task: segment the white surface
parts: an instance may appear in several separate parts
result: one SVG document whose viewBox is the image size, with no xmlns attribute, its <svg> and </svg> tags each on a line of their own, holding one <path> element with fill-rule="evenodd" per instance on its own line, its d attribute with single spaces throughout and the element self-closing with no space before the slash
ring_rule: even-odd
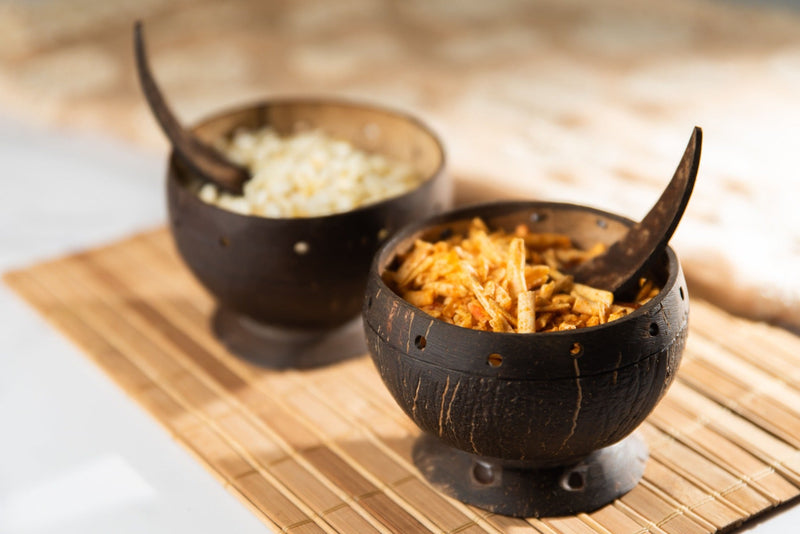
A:
<svg viewBox="0 0 800 534">
<path fill-rule="evenodd" d="M 4 286 L 0 285 L 0 472 L 0 534 L 10 533 L 164 533 L 191 532 L 195 534 L 234 532 L 243 534 L 270 531 L 158 425 L 82 354 Z M 63 133 L 36 131 L 0 118 L 0 159 L 5 174 L 0 191 L 0 272 L 64 253 L 111 241 L 133 232 L 160 224 L 164 220 L 162 179 L 164 163 L 159 155 L 142 153 L 93 137 L 68 137 Z M 800 523 L 800 507 L 796 506 L 752 528 L 760 534 L 796 532 Z"/>
<path fill-rule="evenodd" d="M 0 286 L 0 534 L 76 533 L 262 533 L 270 531 L 144 411 L 70 343 L 4 286 Z M 67 138 L 66 134 L 34 131 L 0 118 L 0 157 L 4 174 L 0 188 L 0 272 L 62 253 L 118 239 L 128 233 L 161 224 L 164 219 L 163 162 L 157 154 L 143 154 L 98 138 L 84 137 Z"/>
</svg>

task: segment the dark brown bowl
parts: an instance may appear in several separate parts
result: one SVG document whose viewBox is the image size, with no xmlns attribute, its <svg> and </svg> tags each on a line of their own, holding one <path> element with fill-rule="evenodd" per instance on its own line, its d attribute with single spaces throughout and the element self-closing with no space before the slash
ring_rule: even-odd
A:
<svg viewBox="0 0 800 534">
<path fill-rule="evenodd" d="M 570 465 L 625 438 L 646 418 L 672 382 L 685 344 L 688 322 L 688 295 L 681 267 L 672 248 L 656 262 L 650 275 L 664 287 L 656 297 L 630 315 L 607 324 L 565 332 L 521 334 L 484 332 L 455 326 L 429 316 L 394 293 L 381 278 L 400 252 L 408 250 L 417 238 L 434 241 L 451 232 L 464 233 L 471 219 L 480 215 L 490 227 L 511 230 L 520 223 L 527 223 L 534 232 L 558 232 L 570 235 L 578 246 L 614 242 L 632 222 L 619 216 L 586 207 L 564 204 L 532 202 L 508 202 L 470 207 L 434 217 L 402 229 L 380 248 L 370 270 L 363 314 L 368 347 L 382 379 L 402 409 L 427 434 L 447 445 L 488 461 L 515 468 L 536 469 Z M 503 512 L 472 499 L 475 504 Z M 539 510 L 526 508 L 520 515 Z"/>
<path fill-rule="evenodd" d="M 347 140 L 357 147 L 411 163 L 427 177 L 422 184 L 410 192 L 344 213 L 305 218 L 267 218 L 238 214 L 203 202 L 187 185 L 195 179 L 172 154 L 166 179 L 170 227 L 179 253 L 197 278 L 217 300 L 221 308 L 235 314 L 248 324 L 279 330 L 323 331 L 341 326 L 357 316 L 360 310 L 370 262 L 378 246 L 399 227 L 449 207 L 452 188 L 445 173 L 445 154 L 441 143 L 431 130 L 414 118 L 391 110 L 341 101 L 319 100 L 272 100 L 221 113 L 202 122 L 193 129 L 200 138 L 211 142 L 241 127 L 252 128 L 270 125 L 280 133 L 289 134 L 297 129 L 318 128 L 330 135 Z"/>
</svg>

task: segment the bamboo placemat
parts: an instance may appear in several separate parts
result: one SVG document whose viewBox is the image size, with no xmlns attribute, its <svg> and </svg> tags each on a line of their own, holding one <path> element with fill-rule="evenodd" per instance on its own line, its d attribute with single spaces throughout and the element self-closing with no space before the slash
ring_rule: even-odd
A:
<svg viewBox="0 0 800 534">
<path fill-rule="evenodd" d="M 108 246 L 5 274 L 6 282 L 79 346 L 264 522 L 277 531 L 296 533 L 326 532 L 591 533 L 706 533 L 729 529 L 800 494 L 800 339 L 786 331 L 732 317 L 703 301 L 692 301 L 690 338 L 676 382 L 640 431 L 650 446 L 650 455 L 643 481 L 629 494 L 594 513 L 556 519 L 514 519 L 491 514 L 440 495 L 424 481 L 411 463 L 411 448 L 418 431 L 389 396 L 367 355 L 322 369 L 307 371 L 269 371 L 231 356 L 212 336 L 208 323 L 215 304 L 179 262 L 166 229 L 157 229 Z"/>
</svg>

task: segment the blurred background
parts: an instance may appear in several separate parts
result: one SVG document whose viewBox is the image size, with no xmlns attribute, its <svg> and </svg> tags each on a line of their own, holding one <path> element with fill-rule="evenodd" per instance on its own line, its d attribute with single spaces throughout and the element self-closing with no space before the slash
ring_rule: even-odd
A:
<svg viewBox="0 0 800 534">
<path fill-rule="evenodd" d="M 544 199 L 587 204 L 638 219 L 646 213 L 670 179 L 695 125 L 704 128 L 703 154 L 695 192 L 672 243 L 681 256 L 693 299 L 701 296 L 738 314 L 782 324 L 800 332 L 800 183 L 795 160 L 800 130 L 800 6 L 790 1 L 726 0 L 627 1 L 623 0 L 384 0 L 228 0 L 0 0 L 0 271 L 6 271 L 165 224 L 163 181 L 168 147 L 141 95 L 133 66 L 132 25 L 142 19 L 155 74 L 181 120 L 187 124 L 228 107 L 275 96 L 327 95 L 361 99 L 415 113 L 439 132 L 446 145 L 459 203 L 504 198 Z M 264 532 L 264 525 L 67 340 L 0 283 L 0 416 L 5 432 L 0 443 L 0 531 L 37 533 Z M 771 521 L 770 533 L 796 530 L 798 508 Z"/>
<path fill-rule="evenodd" d="M 800 328 L 800 222 L 795 154 L 800 125 L 800 7 L 788 2 L 686 0 L 641 2 L 572 0 L 412 1 L 340 0 L 334 1 L 38 0 L 0 4 L 0 108 L 6 139 L 15 139 L 17 129 L 36 128 L 69 136 L 90 135 L 125 145 L 163 162 L 168 146 L 140 95 L 132 60 L 131 30 L 134 19 L 143 19 L 153 68 L 178 115 L 187 124 L 223 108 L 273 96 L 326 94 L 361 99 L 414 112 L 434 127 L 445 140 L 459 200 L 520 197 L 585 203 L 638 219 L 645 214 L 669 180 L 695 124 L 705 129 L 703 156 L 694 196 L 673 243 L 683 260 L 692 292 L 741 314 Z M 160 193 L 160 176 L 144 179 Z M 41 206 L 47 206 L 48 187 L 43 182 Z M 116 178 L 111 172 L 104 185 L 110 192 Z"/>
</svg>

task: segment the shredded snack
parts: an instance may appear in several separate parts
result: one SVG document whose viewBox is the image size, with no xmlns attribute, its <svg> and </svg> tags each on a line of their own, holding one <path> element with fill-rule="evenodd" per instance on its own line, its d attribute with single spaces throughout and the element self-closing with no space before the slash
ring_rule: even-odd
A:
<svg viewBox="0 0 800 534">
<path fill-rule="evenodd" d="M 410 165 L 356 149 L 348 142 L 332 138 L 319 131 L 304 131 L 283 138 L 269 127 L 257 130 L 242 130 L 235 133 L 232 139 L 220 142 L 218 148 L 235 162 L 249 169 L 253 177 L 244 185 L 244 194 L 240 196 L 220 191 L 212 184 L 204 184 L 197 194 L 206 202 L 242 214 L 279 218 L 320 216 L 347 211 L 409 191 L 421 183 L 423 176 Z"/>
<path fill-rule="evenodd" d="M 417 240 L 411 250 L 399 258 L 397 269 L 385 271 L 384 279 L 400 296 L 432 316 L 459 326 L 486 331 L 527 333 L 561 331 L 602 324 L 627 315 L 657 294 L 659 290 L 650 280 L 642 279 L 635 303 L 615 303 L 611 292 L 576 283 L 562 271 L 603 252 L 606 246 L 599 244 L 585 251 L 574 248 L 569 237 L 561 234 L 531 233 L 526 225 L 519 225 L 512 234 L 501 231 L 490 232 L 482 219 L 472 220 L 467 236 L 455 236 L 433 243 Z"/>
</svg>

